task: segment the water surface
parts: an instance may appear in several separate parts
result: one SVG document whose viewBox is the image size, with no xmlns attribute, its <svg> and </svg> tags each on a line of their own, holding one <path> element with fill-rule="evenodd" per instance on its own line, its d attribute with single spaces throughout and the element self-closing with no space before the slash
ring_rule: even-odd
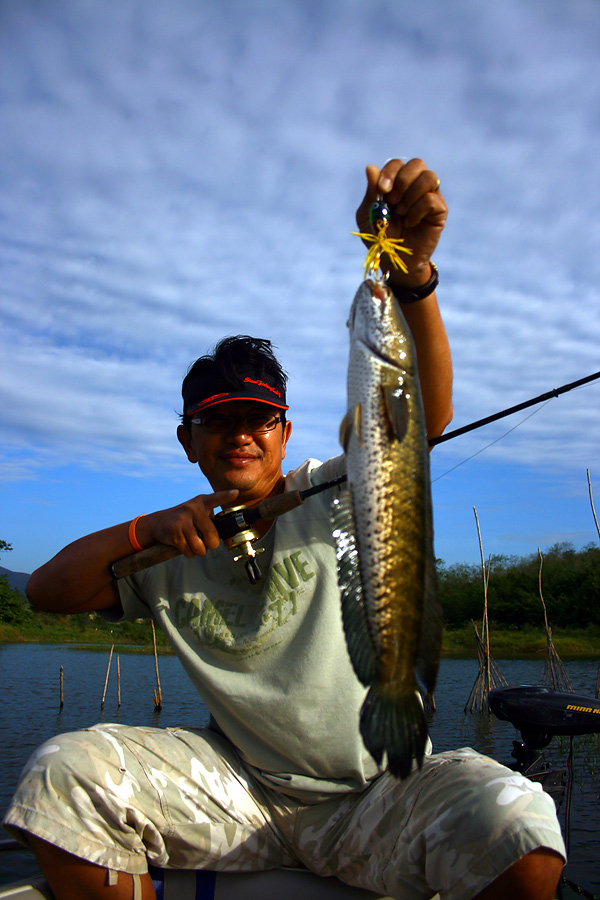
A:
<svg viewBox="0 0 600 900">
<path fill-rule="evenodd" d="M 33 750 L 49 736 L 105 721 L 138 725 L 179 726 L 204 726 L 208 720 L 207 711 L 176 658 L 168 655 L 158 660 L 164 706 L 159 714 L 154 711 L 155 665 L 152 655 L 120 653 L 121 707 L 117 705 L 117 652 L 113 656 L 103 711 L 100 707 L 109 657 L 108 650 L 77 649 L 69 645 L 0 645 L 0 683 L 1 689 L 0 738 L 4 769 L 0 782 L 0 812 L 5 811 L 22 767 Z M 490 717 L 462 713 L 477 674 L 476 660 L 442 660 L 436 695 L 436 711 L 430 718 L 431 736 L 436 752 L 468 746 L 510 764 L 512 741 L 520 737 L 510 724 Z M 600 754 L 595 736 L 575 741 L 573 797 L 570 821 L 570 860 L 565 875 L 593 893 L 600 889 L 600 850 L 598 840 L 600 832 Z M 543 661 L 496 660 L 510 684 L 539 684 L 543 676 Z M 29 854 L 7 853 L 0 855 L 0 883 L 37 874 L 36 863 Z M 565 664 L 575 691 L 594 696 L 598 666 L 597 661 L 571 661 Z M 554 739 L 546 754 L 553 764 L 564 765 L 569 751 L 568 739 Z M 64 672 L 64 708 L 60 710 L 59 678 L 61 664 Z M 558 813 L 564 830 L 566 824 L 564 808 Z"/>
</svg>

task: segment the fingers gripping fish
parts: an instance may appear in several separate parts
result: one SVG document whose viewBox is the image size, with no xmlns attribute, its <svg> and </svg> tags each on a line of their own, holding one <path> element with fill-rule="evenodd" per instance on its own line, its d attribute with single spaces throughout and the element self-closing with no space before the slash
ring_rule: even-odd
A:
<svg viewBox="0 0 600 900">
<path fill-rule="evenodd" d="M 364 281 L 356 294 L 350 316 L 350 354 L 347 385 L 348 409 L 341 426 L 340 437 L 347 461 L 348 488 L 333 504 L 332 513 L 344 626 L 350 658 L 358 677 L 369 690 L 360 714 L 360 728 L 364 743 L 379 765 L 386 753 L 389 770 L 398 778 L 408 777 L 415 759 L 420 767 L 427 743 L 427 724 L 418 688 L 431 693 L 435 685 L 441 648 L 442 616 L 436 593 L 428 451 L 423 410 L 412 338 L 397 301 L 382 282 Z"/>
</svg>

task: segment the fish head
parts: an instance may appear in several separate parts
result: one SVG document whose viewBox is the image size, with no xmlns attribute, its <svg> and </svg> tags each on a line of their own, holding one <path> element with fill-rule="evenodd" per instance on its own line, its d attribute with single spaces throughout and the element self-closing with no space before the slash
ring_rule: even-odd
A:
<svg viewBox="0 0 600 900">
<path fill-rule="evenodd" d="M 365 280 L 360 285 L 353 302 L 348 323 L 351 343 L 357 341 L 363 344 L 377 357 L 395 367 L 410 373 L 414 371 L 414 353 L 411 334 L 398 303 L 387 286 L 382 283 Z"/>
</svg>

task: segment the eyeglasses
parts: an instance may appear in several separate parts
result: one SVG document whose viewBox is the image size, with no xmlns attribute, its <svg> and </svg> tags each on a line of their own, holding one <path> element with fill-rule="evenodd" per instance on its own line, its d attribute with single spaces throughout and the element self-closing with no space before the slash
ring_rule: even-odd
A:
<svg viewBox="0 0 600 900">
<path fill-rule="evenodd" d="M 244 417 L 240 417 L 217 414 L 210 414 L 200 417 L 191 418 L 192 423 L 201 427 L 206 431 L 212 434 L 223 434 L 230 433 L 241 425 L 244 433 L 253 434 L 265 433 L 274 430 L 279 422 L 283 421 L 283 417 L 265 413 L 256 413 Z"/>
</svg>

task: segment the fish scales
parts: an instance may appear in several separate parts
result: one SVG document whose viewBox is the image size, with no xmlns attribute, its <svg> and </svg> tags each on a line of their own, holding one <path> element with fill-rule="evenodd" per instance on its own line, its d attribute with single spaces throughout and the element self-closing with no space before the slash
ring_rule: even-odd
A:
<svg viewBox="0 0 600 900">
<path fill-rule="evenodd" d="M 442 616 L 436 593 L 427 438 L 412 338 L 398 304 L 384 285 L 365 281 L 356 294 L 348 323 L 351 335 L 347 390 L 349 406 L 339 434 L 346 456 L 349 489 L 333 504 L 332 517 L 336 542 L 344 626 L 351 660 L 360 680 L 370 688 L 361 712 L 360 730 L 366 746 L 379 764 L 385 752 L 391 773 L 404 778 L 411 772 L 413 758 L 420 766 L 427 742 L 427 724 L 417 689 L 433 692 L 441 650 Z"/>
</svg>

